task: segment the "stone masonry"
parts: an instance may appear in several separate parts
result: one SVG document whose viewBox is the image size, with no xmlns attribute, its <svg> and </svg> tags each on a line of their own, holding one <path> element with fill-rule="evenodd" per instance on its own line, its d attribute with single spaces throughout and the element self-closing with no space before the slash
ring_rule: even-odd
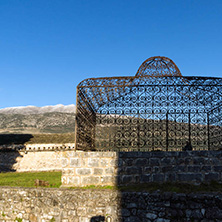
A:
<svg viewBox="0 0 222 222">
<path fill-rule="evenodd" d="M 99 185 L 128 185 L 151 182 L 185 182 L 197 184 L 204 182 L 217 181 L 222 182 L 222 151 L 195 151 L 173 152 L 81 152 L 67 151 L 65 156 L 61 159 L 62 163 L 62 182 L 63 186 L 76 186 Z"/>
<path fill-rule="evenodd" d="M 151 193 L 145 192 L 122 192 L 115 190 L 93 190 L 89 189 L 85 190 L 75 189 L 69 190 L 65 189 L 35 188 L 14 188 L 2 187 L 0 190 L 0 222 L 11 222 L 104 222 L 109 217 L 112 222 L 179 222 L 217 222 L 222 221 L 222 194 L 218 193 L 193 193 L 189 194 L 177 193 L 165 193 L 155 192 Z"/>
<path fill-rule="evenodd" d="M 61 161 L 65 156 L 66 158 L 66 152 L 68 151 L 58 150 L 52 150 L 54 151 L 46 150 L 42 150 L 40 151 L 28 151 L 30 152 L 24 151 L 0 151 L 0 172 L 5 171 L 27 172 L 30 171 L 45 171 L 62 170 L 62 166 Z"/>
</svg>

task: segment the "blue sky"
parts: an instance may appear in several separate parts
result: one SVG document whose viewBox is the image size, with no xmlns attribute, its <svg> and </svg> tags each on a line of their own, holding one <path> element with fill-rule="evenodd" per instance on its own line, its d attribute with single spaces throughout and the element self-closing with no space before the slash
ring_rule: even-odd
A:
<svg viewBox="0 0 222 222">
<path fill-rule="evenodd" d="M 152 56 L 160 55 L 169 57 L 176 63 L 183 75 L 212 76 L 222 77 L 222 0 L 216 0 L 113 0 L 40 0 L 36 1 L 22 0 L 0 0 L 0 74 L 1 78 L 0 85 L 0 108 L 15 106 L 21 106 L 32 105 L 39 106 L 61 104 L 75 104 L 76 92 L 76 87 L 81 80 L 91 77 L 120 76 L 133 76 L 142 62 Z"/>
</svg>

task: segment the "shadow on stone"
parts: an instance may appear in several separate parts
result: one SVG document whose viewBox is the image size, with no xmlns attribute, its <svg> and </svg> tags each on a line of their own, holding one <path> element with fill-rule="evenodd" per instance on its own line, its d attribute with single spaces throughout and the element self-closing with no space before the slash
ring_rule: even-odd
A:
<svg viewBox="0 0 222 222">
<path fill-rule="evenodd" d="M 17 163 L 17 160 L 15 160 L 19 157 L 24 157 L 20 154 L 19 150 L 23 148 L 25 143 L 29 141 L 33 136 L 30 134 L 0 134 L 0 172 L 12 172 L 16 171 L 13 167 L 13 165 Z"/>
<path fill-rule="evenodd" d="M 0 150 L 0 172 L 14 172 L 16 171 L 13 167 L 14 164 L 18 162 L 15 160 L 19 157 L 23 157 L 18 151 L 12 150 L 3 150 L 5 151 Z"/>
<path fill-rule="evenodd" d="M 90 221 L 91 222 L 105 222 L 105 217 L 103 216 L 95 216 L 91 218 Z"/>
</svg>

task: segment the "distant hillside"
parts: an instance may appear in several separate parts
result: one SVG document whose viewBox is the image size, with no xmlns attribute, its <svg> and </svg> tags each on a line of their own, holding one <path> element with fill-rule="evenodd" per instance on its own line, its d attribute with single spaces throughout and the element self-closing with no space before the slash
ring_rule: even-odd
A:
<svg viewBox="0 0 222 222">
<path fill-rule="evenodd" d="M 16 107 L 12 108 L 0 109 L 0 134 L 17 133 L 29 133 L 33 134 L 44 133 L 65 133 L 74 132 L 75 124 L 75 106 L 73 105 L 66 106 L 60 105 L 55 106 L 39 107 Z"/>
<path fill-rule="evenodd" d="M 0 109 L 0 114 L 21 114 L 25 115 L 34 114 L 39 114 L 55 112 L 68 113 L 75 113 L 75 111 L 76 109 L 74 104 L 69 105 L 65 105 L 59 104 L 58 105 L 50 106 L 39 107 L 33 106 L 26 106 L 12 107 Z"/>
<path fill-rule="evenodd" d="M 45 113 L 43 114 L 32 114 L 28 115 L 16 114 L 0 114 L 0 133 L 61 133 L 74 132 L 75 124 L 75 114 L 73 113 Z"/>
</svg>

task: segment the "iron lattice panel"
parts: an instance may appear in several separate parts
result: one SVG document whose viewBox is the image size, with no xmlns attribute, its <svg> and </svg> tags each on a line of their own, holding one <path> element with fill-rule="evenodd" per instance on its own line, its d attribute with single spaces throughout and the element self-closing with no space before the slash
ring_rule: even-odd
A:
<svg viewBox="0 0 222 222">
<path fill-rule="evenodd" d="M 173 63 L 169 64 L 171 60 L 163 64 L 159 61 L 161 57 L 157 57 L 157 62 L 149 63 L 150 61 L 145 61 L 138 71 L 135 77 L 120 77 L 88 79 L 80 83 L 77 89 L 76 138 L 77 149 L 86 150 L 109 150 L 128 151 L 139 150 L 143 151 L 162 150 L 167 150 L 171 151 L 180 150 L 185 147 L 187 143 L 191 144 L 194 150 L 217 149 L 222 148 L 222 78 L 192 77 L 182 77 L 178 68 L 173 69 Z M 158 70 L 162 70 L 160 74 L 156 75 Z M 167 76 L 167 66 L 169 72 Z"/>
</svg>

